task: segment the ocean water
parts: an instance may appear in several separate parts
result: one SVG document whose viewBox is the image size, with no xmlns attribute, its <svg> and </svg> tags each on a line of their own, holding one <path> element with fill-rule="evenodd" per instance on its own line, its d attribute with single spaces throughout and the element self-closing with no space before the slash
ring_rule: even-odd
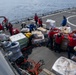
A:
<svg viewBox="0 0 76 75">
<path fill-rule="evenodd" d="M 6 16 L 10 21 L 18 19 L 16 20 L 19 20 L 25 18 L 27 18 L 33 16 L 34 16 L 35 13 L 39 14 L 37 15 L 48 13 L 52 11 L 54 11 L 62 9 L 76 7 L 76 0 L 0 0 L 0 16 Z"/>
</svg>

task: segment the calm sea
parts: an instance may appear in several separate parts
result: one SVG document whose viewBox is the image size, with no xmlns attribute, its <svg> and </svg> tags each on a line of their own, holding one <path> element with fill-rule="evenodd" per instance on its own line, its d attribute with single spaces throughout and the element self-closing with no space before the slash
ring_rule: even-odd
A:
<svg viewBox="0 0 76 75">
<path fill-rule="evenodd" d="M 13 20 L 17 19 L 20 20 L 20 19 L 29 17 L 34 16 L 35 13 L 38 13 L 38 15 L 41 14 L 45 13 L 49 13 L 49 12 L 62 9 L 76 7 L 76 0 L 0 0 L 0 16 L 6 16 L 10 21 Z"/>
</svg>

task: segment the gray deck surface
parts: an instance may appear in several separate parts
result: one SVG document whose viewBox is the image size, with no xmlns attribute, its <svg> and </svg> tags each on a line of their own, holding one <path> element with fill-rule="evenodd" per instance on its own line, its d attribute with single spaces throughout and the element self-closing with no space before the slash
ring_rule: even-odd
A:
<svg viewBox="0 0 76 75">
<path fill-rule="evenodd" d="M 28 57 L 35 60 L 36 61 L 40 61 L 38 60 L 43 59 L 45 63 L 44 67 L 48 69 L 48 70 L 52 70 L 51 69 L 54 63 L 60 56 L 64 56 L 67 57 L 67 52 L 55 53 L 55 52 L 50 50 L 49 48 L 45 47 L 36 47 L 38 48 L 34 48 L 32 54 Z M 67 19 L 70 21 L 68 22 L 72 22 L 71 23 L 76 25 L 76 8 L 75 10 L 71 10 L 65 11 L 58 13 L 55 14 L 53 15 L 54 14 L 50 15 L 47 16 L 42 18 L 43 20 L 44 25 L 47 19 L 52 19 L 56 21 L 56 26 L 60 26 L 61 20 L 62 22 L 63 15 L 66 15 L 64 16 L 69 17 L 75 15 L 74 17 Z M 72 26 L 72 25 L 68 23 L 68 25 L 71 25 L 69 26 L 73 29 L 72 30 L 76 29 L 76 26 Z"/>
<path fill-rule="evenodd" d="M 29 55 L 29 59 L 34 59 L 32 60 L 38 61 L 42 59 L 43 59 L 45 63 L 44 68 L 48 68 L 46 69 L 51 70 L 52 66 L 57 59 L 61 56 L 63 56 L 67 57 L 67 52 L 57 53 L 56 53 L 53 51 L 52 51 L 46 47 L 43 46 L 41 47 L 34 48 L 31 55 Z M 74 17 L 72 17 L 68 19 L 70 23 L 75 24 L 76 25 L 76 9 L 71 9 L 73 10 L 69 9 L 71 10 L 65 10 L 65 11 L 53 14 L 42 17 L 42 18 L 44 25 L 47 19 L 52 19 L 56 21 L 56 26 L 60 26 L 61 22 L 63 18 L 63 14 L 64 15 L 68 18 L 68 17 L 72 16 Z M 72 25 L 68 23 L 68 25 L 71 25 L 69 26 L 73 29 L 72 30 L 76 29 L 76 26 L 73 26 Z M 15 24 L 14 27 L 21 28 L 20 26 L 21 22 L 20 24 Z M 27 21 L 26 24 L 30 24 L 31 22 L 32 21 Z M 73 16 L 73 15 L 74 15 L 75 16 Z"/>
<path fill-rule="evenodd" d="M 57 58 L 61 57 L 59 56 L 63 56 L 67 57 L 67 53 L 65 52 L 59 53 L 55 53 L 57 52 L 52 51 L 46 47 L 36 47 L 38 48 L 34 48 L 32 54 L 28 57 L 36 61 L 43 60 L 44 60 L 45 65 L 42 67 L 47 69 L 50 70 L 51 70 L 52 65 L 53 65 Z"/>
</svg>

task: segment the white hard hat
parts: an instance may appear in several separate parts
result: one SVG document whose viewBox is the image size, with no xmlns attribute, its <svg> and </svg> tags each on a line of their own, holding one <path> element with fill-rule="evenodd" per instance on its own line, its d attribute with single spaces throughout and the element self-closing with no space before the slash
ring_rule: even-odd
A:
<svg viewBox="0 0 76 75">
<path fill-rule="evenodd" d="M 76 51 L 76 45 L 74 48 L 74 51 Z"/>
</svg>

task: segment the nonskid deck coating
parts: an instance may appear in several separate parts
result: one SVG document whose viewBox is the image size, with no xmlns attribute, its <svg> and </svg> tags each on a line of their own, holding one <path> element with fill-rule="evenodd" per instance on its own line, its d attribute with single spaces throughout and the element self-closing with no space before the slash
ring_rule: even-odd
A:
<svg viewBox="0 0 76 75">
<path fill-rule="evenodd" d="M 52 51 L 48 48 L 44 46 L 40 47 L 38 47 L 34 48 L 31 54 L 30 56 L 29 54 L 29 59 L 34 59 L 32 60 L 38 61 L 42 59 L 44 60 L 45 64 L 43 67 L 49 69 L 47 70 L 51 70 L 52 66 L 57 59 L 61 56 L 63 56 L 67 57 L 67 52 L 61 52 L 60 54 L 58 53 L 54 53 L 56 52 Z M 52 19 L 56 21 L 56 26 L 60 26 L 63 16 L 64 15 L 67 17 L 74 15 L 76 15 L 76 9 L 71 9 L 73 10 L 69 10 L 61 12 L 54 14 L 46 16 L 47 17 L 42 17 L 43 23 L 46 24 L 46 20 L 48 19 Z M 75 22 L 76 17 L 75 16 L 73 20 L 73 18 L 68 19 L 70 22 L 75 24 L 76 26 L 76 20 Z M 14 28 L 19 28 L 20 29 L 21 28 L 20 24 L 21 26 L 21 22 L 19 23 L 14 25 Z M 76 27 L 75 27 L 68 23 L 68 24 L 72 29 L 72 30 L 76 29 Z M 29 24 L 33 21 L 31 20 L 29 21 L 27 21 L 26 24 Z M 74 12 L 74 13 L 73 14 L 73 12 Z M 7 32 L 6 31 L 6 33 L 7 33 Z"/>
<path fill-rule="evenodd" d="M 49 70 L 51 70 L 52 67 L 55 61 L 61 56 L 69 57 L 67 56 L 67 52 L 56 53 L 48 48 L 44 46 L 40 47 L 34 48 L 32 54 L 28 57 L 36 61 L 38 61 L 42 59 L 44 60 L 45 64 L 43 67 Z M 76 15 L 75 11 L 76 13 L 76 9 L 72 10 L 70 10 L 61 12 L 47 16 L 42 18 L 44 24 L 46 24 L 46 20 L 48 19 L 52 19 L 56 21 L 56 26 L 60 26 L 61 20 L 62 22 L 63 15 L 65 15 L 67 17 L 74 15 Z M 76 27 L 73 26 L 68 23 L 68 24 L 72 29 L 72 30 L 76 29 Z M 72 20 L 71 21 L 73 24 L 74 22 L 76 26 L 76 21 L 72 19 L 72 18 L 70 18 L 69 21 L 70 21 L 70 19 Z M 76 17 L 73 18 L 75 19 L 76 19 Z M 73 12 L 74 12 L 74 13 L 73 14 Z"/>
</svg>

